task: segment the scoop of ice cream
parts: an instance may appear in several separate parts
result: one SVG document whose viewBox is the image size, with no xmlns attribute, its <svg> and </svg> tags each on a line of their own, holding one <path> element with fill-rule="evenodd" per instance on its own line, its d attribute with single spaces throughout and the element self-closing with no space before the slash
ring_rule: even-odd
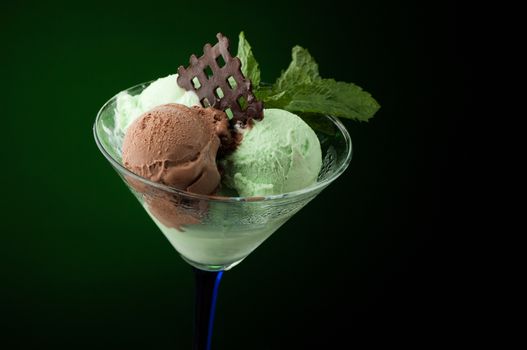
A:
<svg viewBox="0 0 527 350">
<path fill-rule="evenodd" d="M 285 193 L 301 189 L 314 183 L 321 169 L 322 163 L 321 147 L 318 138 L 313 130 L 297 115 L 281 109 L 265 109 L 263 120 L 254 122 L 253 127 L 244 131 L 242 142 L 233 153 L 226 157 L 222 162 L 225 173 L 224 178 L 225 184 L 234 189 L 242 196 L 258 196 Z"/>
<path fill-rule="evenodd" d="M 170 103 L 177 103 L 189 106 L 200 106 L 199 97 L 192 91 L 187 91 L 179 86 L 177 83 L 178 74 L 174 74 L 166 77 L 160 78 L 153 82 L 139 94 L 133 96 L 124 91 L 117 95 L 115 115 L 115 132 L 123 136 L 130 124 L 147 111 L 157 106 Z"/>
<path fill-rule="evenodd" d="M 221 138 L 228 139 L 228 120 L 225 113 L 211 108 L 194 107 L 190 108 L 179 104 L 166 104 L 157 107 L 145 113 L 130 125 L 123 140 L 122 153 L 123 165 L 134 173 L 147 179 L 190 192 L 202 194 L 211 194 L 216 190 L 220 182 L 220 176 L 216 163 L 216 156 L 221 143 Z"/>
</svg>

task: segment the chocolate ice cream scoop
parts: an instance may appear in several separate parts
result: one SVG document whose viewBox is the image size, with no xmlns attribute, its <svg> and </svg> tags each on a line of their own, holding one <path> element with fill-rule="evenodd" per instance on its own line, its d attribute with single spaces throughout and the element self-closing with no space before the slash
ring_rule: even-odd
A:
<svg viewBox="0 0 527 350">
<path fill-rule="evenodd" d="M 166 104 L 157 107 L 147 112 L 131 124 L 127 131 L 123 142 L 122 153 L 124 166 L 134 173 L 147 179 L 180 189 L 199 194 L 212 194 L 218 187 L 221 179 L 216 163 L 217 153 L 221 143 L 230 144 L 230 133 L 228 129 L 228 119 L 224 112 L 212 108 L 188 107 L 178 104 Z"/>
</svg>

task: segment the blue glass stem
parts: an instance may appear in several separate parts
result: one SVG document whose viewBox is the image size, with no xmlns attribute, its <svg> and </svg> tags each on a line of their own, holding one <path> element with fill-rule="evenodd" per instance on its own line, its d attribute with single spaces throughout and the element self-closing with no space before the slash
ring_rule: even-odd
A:
<svg viewBox="0 0 527 350">
<path fill-rule="evenodd" d="M 195 313 L 194 333 L 193 350 L 210 350 L 211 346 L 212 334 L 217 295 L 220 281 L 224 271 L 218 271 L 214 272 L 201 270 L 193 268 L 196 286 Z"/>
</svg>

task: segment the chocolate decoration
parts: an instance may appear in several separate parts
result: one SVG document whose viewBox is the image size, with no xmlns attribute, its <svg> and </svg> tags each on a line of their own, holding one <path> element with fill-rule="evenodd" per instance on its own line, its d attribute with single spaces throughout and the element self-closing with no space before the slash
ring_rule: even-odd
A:
<svg viewBox="0 0 527 350">
<path fill-rule="evenodd" d="M 263 117 L 263 103 L 257 100 L 252 91 L 252 84 L 250 79 L 245 78 L 241 70 L 241 63 L 239 58 L 232 56 L 229 51 L 229 39 L 220 33 L 217 34 L 218 41 L 215 45 L 205 44 L 203 50 L 204 54 L 199 58 L 192 54 L 190 58 L 190 64 L 188 68 L 178 67 L 178 85 L 189 91 L 194 91 L 198 96 L 203 107 L 212 107 L 223 111 L 232 118 L 230 121 L 231 125 L 238 124 L 245 128 L 254 119 L 260 121 Z M 225 63 L 220 67 L 221 58 Z"/>
</svg>

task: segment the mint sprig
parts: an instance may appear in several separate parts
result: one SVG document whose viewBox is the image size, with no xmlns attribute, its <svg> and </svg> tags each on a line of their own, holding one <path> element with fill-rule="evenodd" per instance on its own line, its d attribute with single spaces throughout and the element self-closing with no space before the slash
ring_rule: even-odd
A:
<svg viewBox="0 0 527 350">
<path fill-rule="evenodd" d="M 282 108 L 292 112 L 305 113 L 328 114 L 343 118 L 347 118 L 362 121 L 368 121 L 378 110 L 380 106 L 374 98 L 360 87 L 351 83 L 339 82 L 332 79 L 325 79 L 320 77 L 317 63 L 306 49 L 296 45 L 292 50 L 292 61 L 289 66 L 281 75 L 272 86 L 260 86 L 260 70 L 249 43 L 241 32 L 237 56 L 241 59 L 243 74 L 253 81 L 255 95 L 264 102 L 265 108 Z"/>
<path fill-rule="evenodd" d="M 259 66 L 252 52 L 251 47 L 245 38 L 243 30 L 239 35 L 238 51 L 237 56 L 241 62 L 241 70 L 245 77 L 251 80 L 254 90 L 258 89 L 260 82 L 260 71 Z"/>
</svg>

